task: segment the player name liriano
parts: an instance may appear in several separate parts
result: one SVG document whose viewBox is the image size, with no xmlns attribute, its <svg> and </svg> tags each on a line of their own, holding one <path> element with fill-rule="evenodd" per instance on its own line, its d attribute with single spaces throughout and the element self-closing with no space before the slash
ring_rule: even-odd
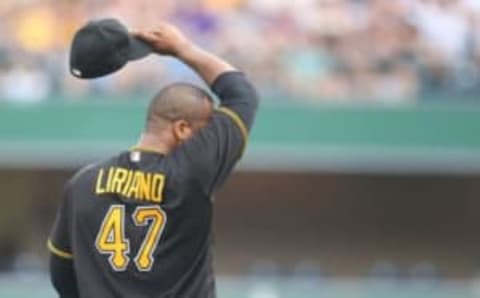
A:
<svg viewBox="0 0 480 298">
<path fill-rule="evenodd" d="M 157 173 L 151 173 L 118 167 L 109 167 L 108 170 L 102 168 L 98 172 L 96 183 L 95 192 L 97 195 L 108 194 L 118 194 L 128 198 L 130 198 L 141 201 L 153 202 L 158 203 L 162 202 L 162 195 L 165 182 L 165 175 Z"/>
</svg>

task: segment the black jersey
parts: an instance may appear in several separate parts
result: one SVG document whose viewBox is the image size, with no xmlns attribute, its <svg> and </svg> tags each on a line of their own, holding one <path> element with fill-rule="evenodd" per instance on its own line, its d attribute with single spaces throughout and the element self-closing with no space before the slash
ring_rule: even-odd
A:
<svg viewBox="0 0 480 298">
<path fill-rule="evenodd" d="M 162 154 L 143 148 L 135 148 L 121 153 L 107 160 L 82 169 L 67 183 L 61 205 L 48 242 L 49 249 L 55 256 L 72 260 L 79 294 L 81 298 L 206 297 L 215 297 L 215 282 L 213 269 L 212 194 L 227 178 L 242 154 L 248 133 L 253 121 L 258 102 L 255 90 L 240 72 L 229 72 L 220 76 L 212 86 L 212 91 L 219 97 L 221 104 L 209 124 L 188 141 L 167 155 Z"/>
</svg>

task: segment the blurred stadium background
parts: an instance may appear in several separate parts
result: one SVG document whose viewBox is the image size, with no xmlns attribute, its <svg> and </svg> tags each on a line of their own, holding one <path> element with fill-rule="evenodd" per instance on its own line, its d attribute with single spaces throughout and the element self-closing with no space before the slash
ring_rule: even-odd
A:
<svg viewBox="0 0 480 298">
<path fill-rule="evenodd" d="M 236 174 L 216 198 L 217 261 L 219 297 L 246 298 L 337 298 L 410 297 L 461 298 L 480 297 L 480 12 L 479 0 L 258 0 L 0 0 L 0 215 L 0 298 L 55 297 L 48 281 L 45 242 L 65 180 L 80 166 L 135 144 L 149 98 L 166 83 L 183 80 L 200 83 L 190 70 L 171 59 L 152 57 L 130 65 L 119 74 L 89 82 L 76 80 L 68 74 L 68 46 L 74 30 L 91 18 L 117 17 L 134 29 L 154 25 L 160 19 L 170 19 L 188 32 L 205 47 L 230 59 L 253 77 L 264 100 L 246 157 Z"/>
</svg>

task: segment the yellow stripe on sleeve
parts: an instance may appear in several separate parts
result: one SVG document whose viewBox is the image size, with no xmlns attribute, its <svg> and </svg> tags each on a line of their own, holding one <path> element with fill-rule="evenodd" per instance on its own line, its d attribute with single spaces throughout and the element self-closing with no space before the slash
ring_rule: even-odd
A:
<svg viewBox="0 0 480 298">
<path fill-rule="evenodd" d="M 248 130 L 245 124 L 238 114 L 232 110 L 228 108 L 224 107 L 221 107 L 216 110 L 223 113 L 230 117 L 233 121 L 238 127 L 239 128 L 243 138 L 243 143 L 242 151 L 242 155 L 246 147 L 248 136 Z"/>
<path fill-rule="evenodd" d="M 134 146 L 129 149 L 130 152 L 135 151 L 141 152 L 152 153 L 165 154 L 165 152 L 163 152 L 157 149 L 149 147 L 138 146 Z"/>
<path fill-rule="evenodd" d="M 55 247 L 55 246 L 50 239 L 47 242 L 47 246 L 51 253 L 59 257 L 66 259 L 71 259 L 73 258 L 73 254 L 68 252 L 63 251 Z"/>
</svg>

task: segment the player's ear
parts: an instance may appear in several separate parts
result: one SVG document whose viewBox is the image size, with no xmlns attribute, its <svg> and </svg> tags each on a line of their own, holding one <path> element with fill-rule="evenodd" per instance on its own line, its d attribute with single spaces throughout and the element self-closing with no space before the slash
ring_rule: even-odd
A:
<svg viewBox="0 0 480 298">
<path fill-rule="evenodd" d="M 185 120 L 177 120 L 173 122 L 173 131 L 175 139 L 182 143 L 188 139 L 193 135 L 193 129 L 189 122 Z"/>
</svg>

